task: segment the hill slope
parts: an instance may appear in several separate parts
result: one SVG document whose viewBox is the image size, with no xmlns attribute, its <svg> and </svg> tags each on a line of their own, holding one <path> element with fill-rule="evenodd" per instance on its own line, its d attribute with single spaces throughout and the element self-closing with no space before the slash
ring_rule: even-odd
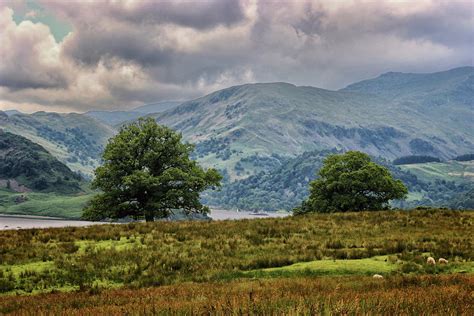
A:
<svg viewBox="0 0 474 316">
<path fill-rule="evenodd" d="M 41 112 L 30 114 L 17 114 L 9 116 L 0 111 L 0 128 L 15 134 L 20 135 L 42 146 L 54 156 L 74 170 L 86 175 L 90 175 L 99 162 L 100 155 L 107 141 L 116 132 L 113 128 L 100 122 L 93 118 L 80 114 L 72 113 L 68 114 L 64 114 Z"/>
<path fill-rule="evenodd" d="M 32 190 L 42 192 L 50 192 L 71 193 L 80 191 L 81 177 L 73 172 L 65 165 L 55 158 L 42 147 L 21 136 L 13 134 L 0 130 L 0 187 L 20 191 L 28 191 Z"/>
<path fill-rule="evenodd" d="M 439 74 L 387 74 L 373 80 L 369 86 L 373 86 L 381 80 L 389 83 L 377 85 L 387 93 L 374 93 L 376 89 L 358 88 L 369 84 L 358 83 L 340 91 L 332 91 L 310 87 L 300 87 L 285 83 L 250 84 L 228 88 L 182 104 L 173 109 L 153 116 L 160 122 L 182 132 L 187 139 L 198 144 L 197 155 L 203 163 L 212 166 L 225 166 L 232 173 L 233 166 L 243 158 L 258 153 L 266 155 L 275 154 L 293 156 L 307 151 L 333 149 L 348 150 L 353 149 L 390 159 L 406 155 L 430 155 L 446 158 L 470 152 L 474 146 L 474 131 L 472 121 L 474 116 L 472 80 L 473 68 L 466 67 Z M 399 96 L 390 91 L 393 80 L 383 79 L 387 77 L 396 77 L 403 87 Z M 417 78 L 414 82 L 412 76 Z"/>
<path fill-rule="evenodd" d="M 122 123 L 126 121 L 134 120 L 144 115 L 144 114 L 140 112 L 130 111 L 89 111 L 84 113 L 84 115 L 91 117 L 100 121 L 108 125 L 113 126 Z"/>
<path fill-rule="evenodd" d="M 135 108 L 129 111 L 89 111 L 84 113 L 84 115 L 94 118 L 108 125 L 113 126 L 119 126 L 125 122 L 132 121 L 149 114 L 156 113 L 161 113 L 165 111 L 169 110 L 177 106 L 183 102 L 180 101 L 162 101 L 143 105 Z"/>
<path fill-rule="evenodd" d="M 283 160 L 280 165 L 268 171 L 261 172 L 244 179 L 225 183 L 220 191 L 208 191 L 203 197 L 204 202 L 219 207 L 230 209 L 260 210 L 273 211 L 281 209 L 290 210 L 301 203 L 309 194 L 309 182 L 315 179 L 318 171 L 321 167 L 325 157 L 329 154 L 338 153 L 335 151 L 313 151 L 304 153 L 294 158 Z M 385 160 L 379 159 L 373 159 L 378 163 L 386 166 L 395 178 L 400 179 L 408 188 L 410 193 L 407 200 L 402 202 L 396 201 L 393 206 L 408 208 L 421 205 L 446 206 L 457 208 L 473 208 L 474 204 L 468 204 L 468 200 L 464 202 L 461 196 L 471 195 L 474 188 L 474 181 L 459 181 L 449 181 L 448 176 L 450 169 L 440 170 L 438 176 L 430 178 L 423 176 L 417 176 L 404 166 L 396 166 Z M 431 163 L 426 163 L 426 169 L 430 169 Z M 440 178 L 442 172 L 445 172 L 445 179 Z M 418 164 L 418 169 L 424 169 L 422 164 Z"/>
<path fill-rule="evenodd" d="M 151 103 L 134 108 L 133 111 L 145 114 L 160 113 L 174 108 L 180 104 L 184 102 L 182 101 L 163 101 L 159 102 Z"/>
</svg>

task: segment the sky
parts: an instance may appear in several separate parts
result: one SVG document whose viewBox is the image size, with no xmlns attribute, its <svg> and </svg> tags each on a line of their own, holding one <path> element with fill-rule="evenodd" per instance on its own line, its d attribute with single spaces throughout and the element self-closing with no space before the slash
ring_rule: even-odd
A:
<svg viewBox="0 0 474 316">
<path fill-rule="evenodd" d="M 353 82 L 375 77 L 387 71 L 408 72 L 435 72 L 457 67 L 474 65 L 474 1 L 439 1 L 433 0 L 393 1 L 371 0 L 271 1 L 259 0 L 153 1 L 117 0 L 80 1 L 0 0 L 0 110 L 16 109 L 25 112 L 44 111 L 67 112 L 84 112 L 90 110 L 124 110 L 148 103 L 166 100 L 188 100 L 234 85 L 257 82 L 287 82 L 329 89 L 340 89 Z"/>
</svg>

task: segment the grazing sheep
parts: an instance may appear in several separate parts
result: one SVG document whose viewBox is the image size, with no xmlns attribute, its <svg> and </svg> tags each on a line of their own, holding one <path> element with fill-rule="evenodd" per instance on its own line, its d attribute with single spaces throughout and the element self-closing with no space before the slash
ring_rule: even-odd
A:
<svg viewBox="0 0 474 316">
<path fill-rule="evenodd" d="M 426 262 L 427 262 L 428 265 L 436 265 L 436 262 L 434 258 L 432 257 L 428 257 Z"/>
<path fill-rule="evenodd" d="M 383 276 L 379 274 L 374 274 L 373 277 L 375 279 L 383 279 Z"/>
<path fill-rule="evenodd" d="M 443 258 L 439 258 L 438 263 L 441 264 L 448 264 L 448 260 L 447 260 Z"/>
</svg>

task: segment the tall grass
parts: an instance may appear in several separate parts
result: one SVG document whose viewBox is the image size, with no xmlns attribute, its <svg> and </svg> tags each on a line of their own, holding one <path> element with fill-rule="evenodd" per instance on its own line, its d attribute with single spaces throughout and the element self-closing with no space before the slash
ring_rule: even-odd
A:
<svg viewBox="0 0 474 316">
<path fill-rule="evenodd" d="M 55 315 L 155 315 L 273 315 L 314 315 L 318 314 L 359 315 L 369 314 L 374 315 L 474 315 L 474 299 L 472 295 L 474 288 L 474 276 L 396 276 L 383 280 L 375 280 L 369 277 L 356 277 L 288 278 L 265 280 L 243 280 L 226 283 L 218 282 L 196 284 L 192 283 L 134 290 L 127 289 L 109 290 L 101 292 L 91 291 L 75 293 L 54 293 L 31 296 L 9 296 L 0 299 L 0 314 L 6 313 L 32 315 L 42 314 Z"/>
<path fill-rule="evenodd" d="M 448 258 L 452 267 L 472 261 L 474 254 L 472 230 L 474 222 L 474 213 L 442 210 L 425 210 L 421 211 L 395 211 L 313 215 L 280 219 L 267 219 L 209 222 L 178 222 L 134 223 L 123 225 L 100 225 L 84 228 L 36 229 L 0 232 L 0 291 L 12 293 L 38 292 L 61 288 L 89 288 L 97 285 L 139 287 L 167 285 L 185 282 L 205 282 L 246 277 L 245 271 L 286 266 L 296 263 L 324 259 L 359 259 L 391 254 L 397 260 L 415 264 L 399 271 L 409 273 L 432 273 L 449 272 L 454 270 L 433 269 L 424 264 L 426 255 Z M 34 264 L 47 261 L 47 265 Z"/>
</svg>

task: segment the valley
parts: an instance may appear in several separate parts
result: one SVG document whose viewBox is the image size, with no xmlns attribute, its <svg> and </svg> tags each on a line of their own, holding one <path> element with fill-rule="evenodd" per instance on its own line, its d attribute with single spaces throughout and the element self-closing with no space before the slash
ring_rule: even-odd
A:
<svg viewBox="0 0 474 316">
<path fill-rule="evenodd" d="M 92 172 L 100 163 L 100 156 L 108 139 L 117 133 L 120 126 L 143 116 L 152 116 L 160 123 L 182 132 L 185 139 L 197 145 L 192 157 L 204 166 L 217 168 L 224 177 L 222 190 L 215 192 L 204 192 L 202 200 L 216 208 L 276 211 L 282 209 L 288 211 L 299 204 L 307 195 L 307 185 L 312 180 L 326 155 L 353 149 L 367 152 L 388 166 L 394 175 L 408 185 L 410 192 L 409 199 L 402 203 L 394 202 L 394 206 L 407 208 L 425 205 L 467 208 L 470 204 L 473 184 L 472 161 L 451 161 L 454 157 L 471 153 L 474 147 L 472 123 L 473 111 L 471 82 L 474 75 L 474 67 L 463 67 L 442 72 L 427 74 L 386 73 L 376 78 L 352 84 L 339 91 L 297 86 L 285 83 L 254 84 L 231 87 L 191 101 L 168 101 L 149 104 L 126 111 L 90 111 L 84 114 L 62 114 L 41 112 L 28 114 L 12 111 L 0 115 L 0 128 L 22 136 L 42 146 L 51 154 L 87 180 L 93 176 Z M 1 207 L 4 213 L 33 214 L 78 218 L 81 209 L 92 195 L 82 184 L 81 194 L 77 196 L 56 192 L 52 195 L 42 192 L 32 194 L 29 202 L 17 204 L 11 202 L 17 195 L 2 191 L 5 201 Z M 408 155 L 429 155 L 442 159 L 441 163 L 427 163 L 393 166 L 391 160 Z M 39 206 L 35 211 L 30 208 L 30 204 Z M 444 115 L 446 107 L 450 107 L 448 116 Z"/>
</svg>

